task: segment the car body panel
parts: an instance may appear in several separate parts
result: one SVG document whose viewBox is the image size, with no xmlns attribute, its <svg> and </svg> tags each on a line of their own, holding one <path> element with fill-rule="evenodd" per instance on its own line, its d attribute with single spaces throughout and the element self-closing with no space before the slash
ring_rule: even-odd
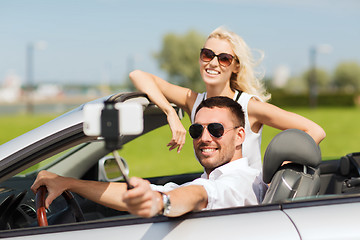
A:
<svg viewBox="0 0 360 240">
<path fill-rule="evenodd" d="M 288 217 L 282 212 L 278 210 L 273 211 L 259 212 L 243 214 L 235 214 L 224 216 L 219 216 L 203 218 L 196 218 L 187 220 L 182 222 L 167 235 L 165 239 L 215 239 L 213 238 L 222 239 L 266 239 L 270 236 L 274 239 L 284 240 L 293 239 L 300 239 L 295 227 L 292 224 Z M 276 221 L 277 225 L 268 224 Z"/>
<path fill-rule="evenodd" d="M 125 236 L 129 239 L 189 239 L 210 238 L 208 239 L 223 238 L 227 239 L 235 237 L 238 239 L 265 239 L 270 236 L 274 239 L 282 239 L 286 240 L 293 239 L 300 239 L 296 229 L 288 217 L 281 211 L 277 209 L 277 205 L 269 208 L 263 208 L 259 207 L 257 213 L 254 207 L 233 209 L 234 212 L 238 211 L 238 214 L 229 214 L 230 212 L 225 210 L 213 211 L 206 211 L 199 213 L 189 214 L 185 216 L 176 218 L 158 217 L 150 219 L 145 219 L 135 218 L 131 220 L 121 220 L 109 219 L 108 223 L 100 222 L 79 223 L 78 226 L 66 228 L 66 226 L 51 226 L 46 229 L 39 229 L 35 235 L 32 235 L 36 229 L 29 229 L 17 234 L 21 235 L 28 234 L 29 236 L 18 238 L 21 239 L 48 239 L 50 232 L 53 239 L 58 239 L 57 236 L 64 238 L 70 238 L 87 236 L 87 239 L 99 239 L 99 232 L 102 239 L 110 239 L 116 236 Z M 17 235 L 5 233 L 3 236 L 11 238 Z M 270 224 L 275 221 L 277 225 Z M 93 227 L 91 229 L 83 230 L 89 227 Z M 256 212 L 248 212 L 254 210 Z M 62 235 L 58 235 L 59 231 Z"/>
<path fill-rule="evenodd" d="M 289 216 L 296 226 L 303 240 L 319 239 L 336 240 L 340 239 L 342 240 L 359 239 L 359 224 L 357 220 L 357 215 L 360 211 L 360 199 L 358 196 L 357 199 L 350 203 L 340 203 L 336 202 L 333 204 L 327 204 L 320 206 L 314 206 L 285 209 L 284 212 Z"/>
</svg>

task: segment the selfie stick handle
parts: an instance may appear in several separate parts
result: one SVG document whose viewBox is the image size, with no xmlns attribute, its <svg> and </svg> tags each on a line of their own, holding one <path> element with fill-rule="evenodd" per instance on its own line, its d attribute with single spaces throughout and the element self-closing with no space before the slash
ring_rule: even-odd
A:
<svg viewBox="0 0 360 240">
<path fill-rule="evenodd" d="M 120 156 L 116 150 L 115 150 L 112 152 L 115 158 L 115 160 L 116 160 L 121 172 L 127 185 L 127 188 L 128 190 L 134 188 L 131 184 L 130 186 L 129 178 L 126 172 L 126 169 L 124 165 L 122 160 L 121 160 Z"/>
</svg>

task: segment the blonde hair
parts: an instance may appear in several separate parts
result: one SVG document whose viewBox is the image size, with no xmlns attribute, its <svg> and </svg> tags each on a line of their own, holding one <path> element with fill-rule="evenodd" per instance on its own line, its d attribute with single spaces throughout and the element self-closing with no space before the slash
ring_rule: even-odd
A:
<svg viewBox="0 0 360 240">
<path fill-rule="evenodd" d="M 262 77 L 258 77 L 256 71 L 255 73 L 254 67 L 260 63 L 263 58 L 263 54 L 261 51 L 261 56 L 259 61 L 255 62 L 250 49 L 245 42 L 240 36 L 233 32 L 227 30 L 223 27 L 219 27 L 212 32 L 207 39 L 214 38 L 223 39 L 228 41 L 231 45 L 235 55 L 238 60 L 240 64 L 240 68 L 238 73 L 233 73 L 230 79 L 230 86 L 232 90 L 236 90 L 241 91 L 258 96 L 265 102 L 270 99 L 270 94 L 267 93 L 263 84 L 261 81 Z"/>
</svg>

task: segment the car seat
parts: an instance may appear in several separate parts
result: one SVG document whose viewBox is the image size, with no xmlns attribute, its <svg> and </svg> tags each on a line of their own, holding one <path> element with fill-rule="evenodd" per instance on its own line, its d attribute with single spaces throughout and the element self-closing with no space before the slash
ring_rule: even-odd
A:
<svg viewBox="0 0 360 240">
<path fill-rule="evenodd" d="M 264 182 L 270 184 L 264 198 L 263 203 L 275 203 L 279 202 L 290 201 L 296 198 L 317 195 L 320 189 L 320 171 L 318 167 L 321 161 L 321 153 L 320 149 L 311 136 L 303 131 L 296 129 L 289 129 L 279 133 L 272 139 L 265 152 L 263 166 L 263 178 Z"/>
</svg>

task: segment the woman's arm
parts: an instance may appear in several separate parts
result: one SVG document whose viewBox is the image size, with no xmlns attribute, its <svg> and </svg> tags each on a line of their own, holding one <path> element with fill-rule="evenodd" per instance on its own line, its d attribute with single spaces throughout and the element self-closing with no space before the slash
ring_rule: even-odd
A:
<svg viewBox="0 0 360 240">
<path fill-rule="evenodd" d="M 170 126 L 172 133 L 172 139 L 167 146 L 171 147 L 168 149 L 171 150 L 177 147 L 179 153 L 185 142 L 186 135 L 186 131 L 180 121 L 174 109 L 170 104 L 170 102 L 174 103 L 181 108 L 190 115 L 192 107 L 195 101 L 197 94 L 189 89 L 172 84 L 152 74 L 144 72 L 140 70 L 136 70 L 128 74 L 134 85 L 138 90 L 147 94 L 151 101 L 155 103 L 167 116 L 168 122 Z"/>
<path fill-rule="evenodd" d="M 301 130 L 309 134 L 314 140 L 318 144 L 325 138 L 326 134 L 322 127 L 310 120 L 304 117 L 299 115 L 282 109 L 271 104 L 262 102 L 252 99 L 248 103 L 248 109 L 249 119 L 252 126 L 252 130 L 256 132 L 261 124 L 263 124 L 282 130 L 293 128 Z"/>
<path fill-rule="evenodd" d="M 192 106 L 190 103 L 192 95 L 194 95 L 190 89 L 182 87 L 172 84 L 161 78 L 149 73 L 139 70 L 135 70 L 129 74 L 129 76 L 134 85 L 138 90 L 147 94 L 149 98 L 167 114 L 173 110 L 169 103 L 170 102 L 174 103 L 185 111 L 190 114 Z M 196 94 L 193 100 L 195 102 Z"/>
</svg>

